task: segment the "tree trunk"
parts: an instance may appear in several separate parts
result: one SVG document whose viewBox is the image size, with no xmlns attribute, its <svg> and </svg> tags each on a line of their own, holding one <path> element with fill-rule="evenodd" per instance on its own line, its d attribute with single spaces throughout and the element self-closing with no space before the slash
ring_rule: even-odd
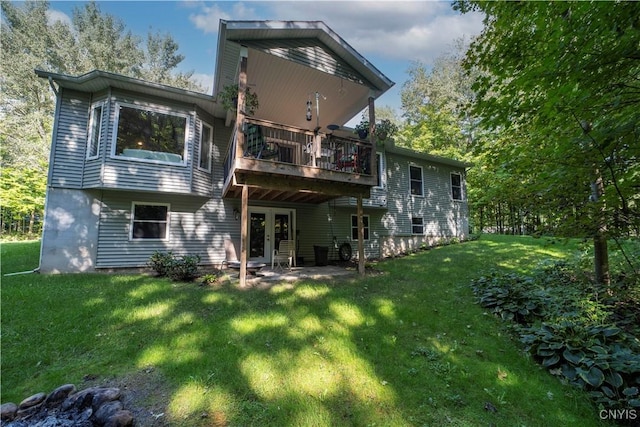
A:
<svg viewBox="0 0 640 427">
<path fill-rule="evenodd" d="M 603 202 L 598 209 L 595 220 L 596 222 L 596 232 L 594 238 L 594 268 L 596 281 L 601 284 L 610 285 L 610 277 L 608 255 L 608 250 L 606 234 L 606 226 L 605 207 Z M 596 180 L 592 185 L 592 199 L 594 203 L 597 203 L 604 193 L 604 185 L 600 171 L 596 168 L 595 173 Z"/>
</svg>

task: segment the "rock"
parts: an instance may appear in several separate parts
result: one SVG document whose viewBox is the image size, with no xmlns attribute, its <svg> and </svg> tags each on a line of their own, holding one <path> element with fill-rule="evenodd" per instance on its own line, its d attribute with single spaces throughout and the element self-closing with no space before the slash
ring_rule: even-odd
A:
<svg viewBox="0 0 640 427">
<path fill-rule="evenodd" d="M 3 421 L 10 421 L 14 419 L 16 415 L 18 410 L 18 406 L 14 403 L 10 402 L 6 403 L 5 403 L 0 406 L 0 419 Z"/>
<path fill-rule="evenodd" d="M 45 399 L 47 395 L 46 394 L 41 392 L 33 395 L 25 399 L 20 403 L 19 408 L 20 409 L 26 409 L 37 405 L 43 402 Z"/>
<path fill-rule="evenodd" d="M 92 401 L 92 408 L 96 411 L 106 402 L 114 401 L 120 398 L 121 392 L 119 388 L 100 388 L 95 390 Z"/>
<path fill-rule="evenodd" d="M 108 422 L 104 424 L 104 427 L 129 427 L 133 425 L 133 416 L 131 412 L 127 410 L 119 410 L 110 418 Z"/>
<path fill-rule="evenodd" d="M 70 395 L 76 392 L 76 387 L 72 384 L 67 384 L 57 388 L 50 393 L 47 397 L 45 401 L 45 406 L 50 408 L 51 407 L 59 405 L 62 402 Z"/>
<path fill-rule="evenodd" d="M 77 392 L 74 384 L 66 384 L 55 389 L 48 396 L 41 392 L 23 400 L 19 405 L 12 403 L 1 404 L 1 427 L 131 427 L 134 423 L 134 418 L 132 412 L 124 409 L 124 405 L 121 399 L 121 392 L 119 388 L 111 387 L 93 387 Z"/>
<path fill-rule="evenodd" d="M 115 413 L 123 409 L 123 404 L 119 401 L 113 401 L 103 404 L 95 413 L 95 417 L 97 421 L 100 425 L 106 424 Z"/>
</svg>

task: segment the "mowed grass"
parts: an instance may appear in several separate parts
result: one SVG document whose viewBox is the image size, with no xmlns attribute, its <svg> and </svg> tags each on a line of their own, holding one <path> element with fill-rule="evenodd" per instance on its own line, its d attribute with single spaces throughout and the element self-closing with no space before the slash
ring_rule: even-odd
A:
<svg viewBox="0 0 640 427">
<path fill-rule="evenodd" d="M 77 274 L 48 276 L 35 274 L 2 277 L 2 402 L 12 401 L 71 382 L 82 388 L 85 377 L 108 381 L 137 378 L 128 391 L 144 386 L 147 377 L 154 390 L 138 403 L 161 415 L 157 421 L 176 426 L 400 426 L 443 425 L 466 426 L 603 426 L 587 395 L 560 383 L 532 361 L 506 331 L 505 325 L 475 304 L 469 280 L 491 270 L 526 272 L 542 259 L 562 259 L 577 250 L 575 244 L 523 237 L 484 236 L 476 241 L 442 247 L 375 264 L 381 274 L 329 282 L 300 281 L 293 284 L 277 284 L 269 288 L 241 290 L 232 282 L 206 287 L 140 275 Z M 14 259 L 13 244 L 3 245 L 2 271 L 23 271 L 37 266 Z M 37 243 L 30 244 L 37 265 Z"/>
</svg>

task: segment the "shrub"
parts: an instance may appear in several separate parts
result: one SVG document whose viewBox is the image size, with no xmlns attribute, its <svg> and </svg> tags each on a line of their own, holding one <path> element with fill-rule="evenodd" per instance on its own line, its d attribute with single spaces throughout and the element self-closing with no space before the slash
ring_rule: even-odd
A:
<svg viewBox="0 0 640 427">
<path fill-rule="evenodd" d="M 175 281 L 193 281 L 198 275 L 198 264 L 201 258 L 197 255 L 186 255 L 179 258 L 175 258 L 172 263 L 167 275 L 170 278 Z"/>
<path fill-rule="evenodd" d="M 154 270 L 158 275 L 163 277 L 168 275 L 169 268 L 170 269 L 174 259 L 174 257 L 171 251 L 164 253 L 157 250 L 150 258 L 147 264 L 150 268 Z"/>
<path fill-rule="evenodd" d="M 157 251 L 149 259 L 148 266 L 158 273 L 159 276 L 166 276 L 175 281 L 191 281 L 198 276 L 198 264 L 201 258 L 197 255 L 186 255 L 179 257 L 175 256 L 171 251 L 164 253 Z"/>
</svg>

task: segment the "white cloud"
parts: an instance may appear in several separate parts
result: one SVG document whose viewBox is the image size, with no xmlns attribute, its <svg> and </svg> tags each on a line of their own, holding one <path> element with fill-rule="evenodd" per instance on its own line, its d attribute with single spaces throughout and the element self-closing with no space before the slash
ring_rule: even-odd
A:
<svg viewBox="0 0 640 427">
<path fill-rule="evenodd" d="M 450 3 L 441 1 L 403 1 L 399 2 L 385 1 L 341 2 L 282 2 L 267 3 L 275 16 L 270 19 L 313 20 L 321 20 L 339 34 L 360 53 L 366 56 L 374 54 L 390 60 L 419 60 L 429 63 L 436 57 L 449 50 L 455 40 L 464 36 L 468 39 L 480 33 L 482 29 L 482 15 L 478 13 L 460 14 L 452 10 Z"/>
<path fill-rule="evenodd" d="M 452 10 L 450 2 L 438 1 L 266 1 L 256 2 L 217 3 L 211 6 L 201 4 L 200 12 L 192 14 L 190 18 L 195 25 L 206 33 L 217 33 L 219 19 L 234 20 L 321 20 L 334 30 L 359 52 L 365 56 L 377 55 L 387 60 L 409 61 L 418 60 L 431 64 L 434 59 L 451 49 L 455 40 L 463 37 L 468 40 L 482 31 L 482 15 L 478 13 L 470 13 L 462 15 Z"/>
<path fill-rule="evenodd" d="M 221 4 L 213 4 L 212 6 L 202 5 L 200 12 L 191 14 L 189 18 L 195 25 L 199 29 L 203 30 L 205 34 L 208 33 L 217 33 L 219 26 L 219 20 L 246 20 L 261 19 L 256 14 L 254 9 L 247 7 L 243 2 L 233 3 L 233 5 L 230 12 L 226 12 L 221 8 Z"/>
</svg>

